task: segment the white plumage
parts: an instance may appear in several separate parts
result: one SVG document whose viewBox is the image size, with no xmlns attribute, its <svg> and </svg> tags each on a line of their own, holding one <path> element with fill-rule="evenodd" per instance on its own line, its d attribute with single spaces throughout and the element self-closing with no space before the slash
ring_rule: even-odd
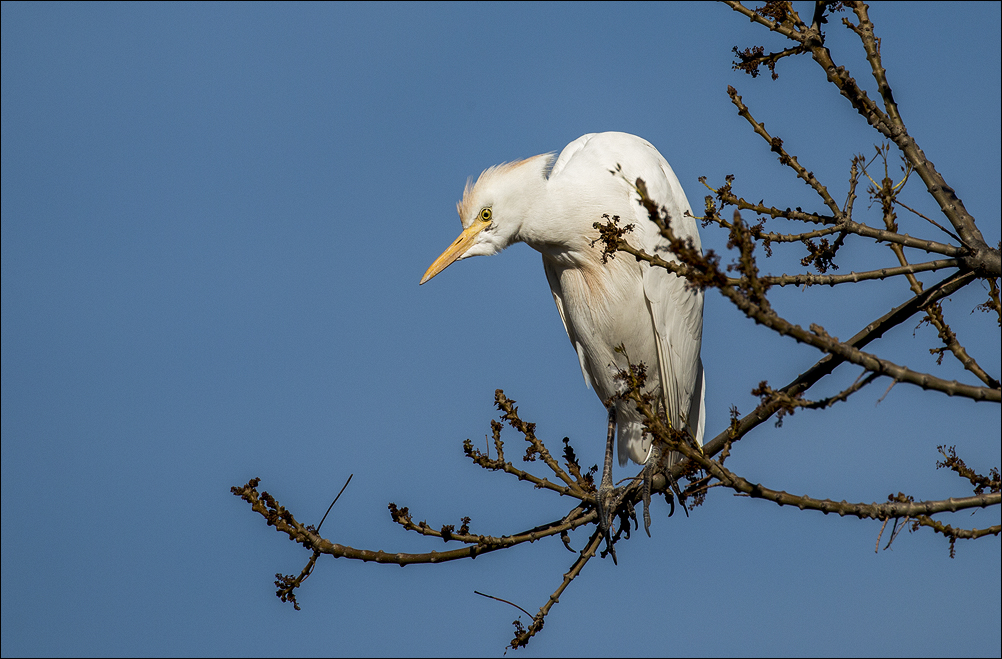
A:
<svg viewBox="0 0 1002 659">
<path fill-rule="evenodd" d="M 594 222 L 604 222 L 603 215 L 621 217 L 621 223 L 635 225 L 625 239 L 640 249 L 668 260 L 676 260 L 655 225 L 649 219 L 631 183 L 643 178 L 650 198 L 667 209 L 673 231 L 680 238 L 690 238 L 698 249 L 701 242 L 684 193 L 669 164 L 649 142 L 628 133 L 610 132 L 584 135 L 566 146 L 554 163 L 552 153 L 489 168 L 467 187 L 458 208 L 464 232 L 429 268 L 420 283 L 424 283 L 455 261 L 472 256 L 493 254 L 516 242 L 524 242 L 542 254 L 543 266 L 559 313 L 578 358 L 587 385 L 593 387 L 603 403 L 613 397 L 620 386 L 613 376 L 626 366 L 626 358 L 614 350 L 622 343 L 631 362 L 647 364 L 649 389 L 658 393 L 672 427 L 687 430 L 700 445 L 703 437 L 705 384 L 700 354 L 704 294 L 687 288 L 685 280 L 663 269 L 652 267 L 622 253 L 602 263 L 602 248 Z M 631 402 L 617 402 L 618 458 L 622 466 L 628 458 L 642 464 L 647 460 L 651 439 L 643 437 L 641 422 Z"/>
</svg>

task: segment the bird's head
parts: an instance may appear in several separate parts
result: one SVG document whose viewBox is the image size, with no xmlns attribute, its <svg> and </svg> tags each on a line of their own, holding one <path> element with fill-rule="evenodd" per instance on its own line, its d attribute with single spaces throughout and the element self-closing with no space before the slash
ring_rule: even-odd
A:
<svg viewBox="0 0 1002 659">
<path fill-rule="evenodd" d="M 545 194 L 546 178 L 553 161 L 552 154 L 544 154 L 527 159 L 495 166 L 484 171 L 474 184 L 468 180 L 463 198 L 456 206 L 463 226 L 462 234 L 429 266 L 420 283 L 425 283 L 456 261 L 475 256 L 496 254 L 519 240 L 519 231 L 530 210 Z"/>
</svg>

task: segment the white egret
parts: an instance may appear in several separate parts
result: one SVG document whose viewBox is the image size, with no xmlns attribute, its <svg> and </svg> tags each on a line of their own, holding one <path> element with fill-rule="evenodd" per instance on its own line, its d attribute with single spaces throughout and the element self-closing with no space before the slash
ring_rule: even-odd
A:
<svg viewBox="0 0 1002 659">
<path fill-rule="evenodd" d="M 544 270 L 563 324 L 577 355 L 585 381 L 610 408 L 610 429 L 600 503 L 611 488 L 612 423 L 618 427 L 618 456 L 621 467 L 629 460 L 649 465 L 654 458 L 650 436 L 644 436 L 640 416 L 631 402 L 613 399 L 622 386 L 613 376 L 627 366 L 626 357 L 615 349 L 622 344 L 630 361 L 648 365 L 647 385 L 674 428 L 687 431 L 700 446 L 703 438 L 705 385 L 700 354 L 704 294 L 687 287 L 684 278 L 623 255 L 603 262 L 601 244 L 594 244 L 599 232 L 592 226 L 608 214 L 635 225 L 625 240 L 648 253 L 675 260 L 666 242 L 639 202 L 639 195 L 631 184 L 641 178 L 651 199 L 667 210 L 674 233 L 700 247 L 697 226 L 680 183 L 665 159 L 648 141 L 624 132 L 587 134 L 566 145 L 555 162 L 551 153 L 488 168 L 475 183 L 468 182 L 462 199 L 457 206 L 464 231 L 429 267 L 421 281 L 422 285 L 455 261 L 478 255 L 492 255 L 519 241 L 541 252 Z M 600 509 L 600 518 L 607 532 L 609 521 Z"/>
</svg>

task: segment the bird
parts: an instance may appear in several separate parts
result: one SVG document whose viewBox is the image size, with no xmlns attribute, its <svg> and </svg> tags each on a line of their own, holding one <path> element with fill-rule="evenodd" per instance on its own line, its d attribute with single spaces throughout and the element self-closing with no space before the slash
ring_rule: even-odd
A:
<svg viewBox="0 0 1002 659">
<path fill-rule="evenodd" d="M 632 403 L 617 397 L 624 385 L 615 375 L 630 364 L 644 363 L 647 368 L 646 385 L 673 428 L 686 432 L 701 447 L 705 421 L 705 381 L 701 357 L 703 292 L 670 271 L 630 257 L 605 258 L 595 223 L 617 217 L 634 225 L 623 239 L 647 253 L 677 263 L 677 258 L 640 201 L 636 179 L 643 179 L 649 198 L 666 211 L 674 234 L 701 250 L 698 228 L 681 185 L 667 161 L 649 141 L 624 132 L 588 133 L 569 143 L 555 159 L 552 152 L 489 167 L 474 182 L 469 179 L 457 208 L 463 228 L 458 238 L 430 265 L 419 283 L 426 283 L 453 263 L 470 257 L 496 254 L 513 244 L 523 242 L 541 254 L 544 272 L 566 333 L 576 353 L 586 386 L 593 388 L 609 412 L 609 428 L 599 505 L 610 500 L 612 439 L 615 426 L 620 468 L 632 461 L 650 467 L 659 458 L 643 428 L 640 415 Z M 598 511 L 608 538 L 611 510 Z M 648 503 L 645 507 L 645 528 L 649 527 Z M 669 464 L 679 458 L 668 454 Z"/>
</svg>

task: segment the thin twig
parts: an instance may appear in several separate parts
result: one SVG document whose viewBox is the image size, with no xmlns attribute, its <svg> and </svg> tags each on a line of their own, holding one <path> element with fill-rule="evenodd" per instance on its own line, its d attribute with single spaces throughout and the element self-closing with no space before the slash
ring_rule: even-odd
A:
<svg viewBox="0 0 1002 659">
<path fill-rule="evenodd" d="M 318 534 L 327 516 L 350 482 L 353 476 L 353 473 L 349 475 L 349 476 L 345 483 L 330 505 L 317 527 L 317 532 Z"/>
</svg>

